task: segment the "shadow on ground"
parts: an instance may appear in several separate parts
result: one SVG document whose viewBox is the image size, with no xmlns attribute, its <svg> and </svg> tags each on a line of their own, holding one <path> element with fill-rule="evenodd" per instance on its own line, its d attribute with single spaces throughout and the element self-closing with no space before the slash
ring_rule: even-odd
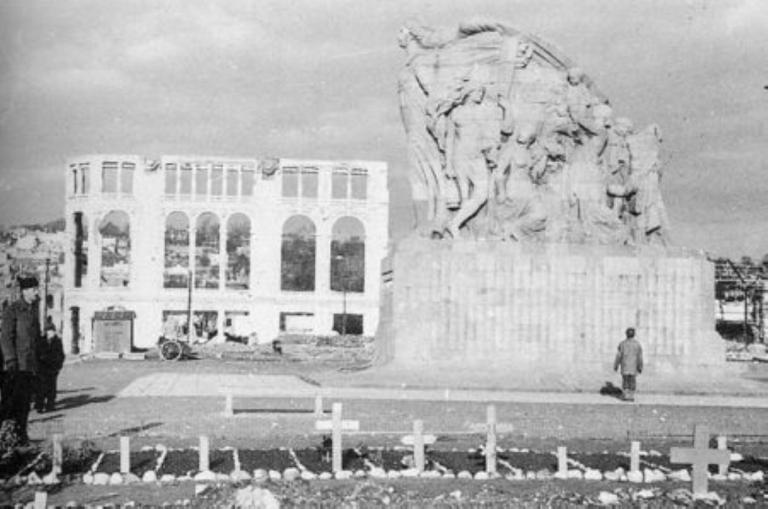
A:
<svg viewBox="0 0 768 509">
<path fill-rule="evenodd" d="M 105 403 L 115 398 L 113 395 L 96 396 L 91 396 L 87 394 L 81 394 L 83 395 L 70 396 L 59 399 L 56 404 L 56 410 L 58 411 L 67 410 L 93 404 Z"/>
<path fill-rule="evenodd" d="M 602 395 L 613 397 L 617 399 L 621 399 L 623 394 L 622 389 L 616 386 L 610 381 L 606 381 L 604 386 L 600 388 L 599 393 Z"/>
<path fill-rule="evenodd" d="M 136 434 L 147 430 L 162 426 L 164 424 L 161 422 L 151 422 L 141 425 L 122 429 L 109 434 L 108 437 L 112 437 L 128 435 Z"/>
</svg>

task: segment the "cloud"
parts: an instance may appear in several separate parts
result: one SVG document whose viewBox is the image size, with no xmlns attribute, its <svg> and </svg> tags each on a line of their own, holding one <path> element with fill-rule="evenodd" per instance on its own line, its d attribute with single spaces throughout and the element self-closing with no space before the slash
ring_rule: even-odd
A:
<svg viewBox="0 0 768 509">
<path fill-rule="evenodd" d="M 740 0 L 736 5 L 727 9 L 723 18 L 726 33 L 730 35 L 748 30 L 759 30 L 764 31 L 768 26 L 768 3 L 764 0 Z"/>
</svg>

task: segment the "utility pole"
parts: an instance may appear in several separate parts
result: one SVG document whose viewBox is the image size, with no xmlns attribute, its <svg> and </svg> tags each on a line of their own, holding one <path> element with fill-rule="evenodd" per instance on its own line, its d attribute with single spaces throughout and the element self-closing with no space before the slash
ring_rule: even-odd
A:
<svg viewBox="0 0 768 509">
<path fill-rule="evenodd" d="M 188 291 L 187 314 L 187 343 L 191 345 L 192 308 L 192 298 L 193 276 L 192 270 L 188 268 Z"/>
</svg>

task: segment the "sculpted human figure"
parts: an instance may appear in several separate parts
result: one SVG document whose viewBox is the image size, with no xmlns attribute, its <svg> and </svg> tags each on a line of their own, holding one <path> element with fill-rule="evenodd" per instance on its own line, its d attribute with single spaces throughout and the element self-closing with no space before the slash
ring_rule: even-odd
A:
<svg viewBox="0 0 768 509">
<path fill-rule="evenodd" d="M 566 105 L 568 113 L 572 121 L 572 133 L 576 133 L 580 129 L 582 129 L 595 134 L 602 130 L 602 126 L 595 122 L 595 117 L 592 112 L 592 108 L 599 103 L 593 94 L 592 95 L 584 82 L 584 73 L 579 67 L 573 67 L 568 70 L 567 75 L 567 85 L 565 96 Z"/>
<path fill-rule="evenodd" d="M 626 187 L 629 182 L 631 167 L 631 156 L 628 139 L 633 131 L 633 124 L 629 119 L 622 117 L 617 119 L 608 131 L 608 144 L 606 148 L 605 162 L 607 167 L 608 177 L 609 206 L 613 209 L 622 221 L 627 222 L 629 210 L 625 199 Z"/>
<path fill-rule="evenodd" d="M 418 176 L 426 192 L 427 210 L 427 221 L 431 223 L 431 229 L 442 230 L 448 219 L 448 212 L 446 202 L 446 189 L 448 185 L 440 163 L 440 154 L 434 141 L 427 131 L 427 106 L 429 98 L 426 92 L 428 88 L 427 77 L 420 75 L 419 69 L 421 65 L 431 66 L 435 60 L 435 54 L 425 50 L 440 44 L 433 40 L 435 35 L 423 27 L 412 23 L 401 29 L 399 43 L 409 56 L 407 62 L 398 79 L 399 89 L 400 111 L 408 140 L 408 155 L 410 166 L 418 171 Z"/>
<path fill-rule="evenodd" d="M 536 176 L 544 173 L 547 162 L 547 150 L 537 142 L 537 127 L 534 123 L 520 124 L 515 132 L 513 140 L 502 149 L 498 160 L 499 168 L 506 168 L 507 179 L 496 184 L 504 189 L 496 194 L 496 201 L 500 204 L 495 213 L 495 230 L 502 238 L 520 241 L 531 238 L 546 227 L 547 215 L 538 189 L 534 182 Z"/>
<path fill-rule="evenodd" d="M 446 175 L 456 180 L 461 200 L 460 207 L 449 221 L 446 230 L 454 238 L 458 238 L 460 229 L 469 218 L 476 214 L 483 205 L 488 201 L 490 178 L 488 159 L 492 157 L 499 144 L 501 120 L 501 111 L 497 102 L 488 97 L 484 86 L 477 86 L 467 82 L 457 100 L 438 104 L 437 109 L 433 115 L 433 123 L 437 123 L 444 115 L 447 121 L 445 140 L 443 144 Z"/>
<path fill-rule="evenodd" d="M 573 203 L 576 208 L 576 217 L 582 233 L 600 242 L 618 241 L 623 235 L 623 225 L 607 205 L 608 196 L 607 181 L 602 159 L 607 145 L 607 128 L 610 124 L 611 110 L 609 106 L 602 104 L 591 109 L 593 116 L 591 131 L 581 130 L 568 165 L 568 173 Z"/>
<path fill-rule="evenodd" d="M 630 190 L 635 193 L 633 212 L 637 217 L 636 222 L 637 233 L 636 240 L 640 242 L 665 245 L 667 243 L 668 221 L 667 211 L 662 198 L 660 189 L 661 175 L 661 164 L 659 155 L 662 138 L 661 131 L 657 124 L 652 124 L 642 131 L 629 137 L 629 147 L 632 157 L 630 184 Z"/>
</svg>

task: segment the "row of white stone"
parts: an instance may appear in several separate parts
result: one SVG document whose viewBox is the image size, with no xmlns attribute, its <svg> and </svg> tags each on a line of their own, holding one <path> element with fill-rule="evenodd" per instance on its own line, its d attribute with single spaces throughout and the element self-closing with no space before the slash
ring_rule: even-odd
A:
<svg viewBox="0 0 768 509">
<path fill-rule="evenodd" d="M 577 479 L 592 481 L 604 480 L 637 483 L 651 483 L 672 480 L 691 482 L 691 477 L 687 469 L 673 470 L 646 462 L 655 468 L 645 468 L 626 471 L 622 468 L 603 472 L 586 466 L 567 456 L 564 448 L 558 448 L 557 454 L 559 465 L 558 471 L 553 473 L 548 470 L 528 471 L 516 467 L 507 461 L 499 458 L 497 463 L 508 471 L 504 473 L 481 471 L 473 474 L 468 471 L 454 472 L 435 462 L 435 470 L 420 470 L 416 467 L 387 471 L 364 458 L 367 470 L 314 473 L 302 465 L 294 451 L 286 448 L 296 466 L 287 468 L 283 471 L 256 469 L 252 473 L 242 470 L 237 449 L 231 448 L 220 449 L 232 452 L 234 471 L 230 474 L 212 472 L 208 466 L 207 438 L 203 437 L 200 448 L 192 448 L 199 451 L 201 469 L 194 475 L 175 476 L 171 473 L 157 476 L 170 450 L 165 446 L 145 447 L 141 451 L 155 451 L 159 453 L 153 469 L 147 471 L 140 477 L 130 472 L 129 453 L 127 447 L 121 448 L 121 472 L 107 473 L 97 471 L 106 454 L 102 452 L 82 479 L 85 484 L 102 485 L 117 485 L 139 483 L 169 483 L 187 481 L 203 482 L 290 481 L 297 480 L 366 478 L 393 479 L 415 477 L 430 479 L 469 479 L 484 480 L 502 478 L 514 481 L 530 480 Z M 755 482 L 764 480 L 764 472 L 760 470 L 750 473 L 735 470 L 725 473 L 707 475 L 713 481 L 742 481 Z M 54 484 L 60 481 L 53 471 L 41 478 L 34 472 L 25 478 L 18 476 L 10 480 L 10 484 Z M 639 457 L 661 457 L 661 453 L 654 451 L 646 452 L 633 447 L 633 452 Z M 510 448 L 509 452 L 528 453 L 528 449 Z M 739 454 L 731 454 L 734 461 L 741 459 Z M 497 447 L 496 453 L 505 453 L 504 449 Z M 127 441 L 123 440 L 121 445 L 127 446 Z M 467 453 L 476 453 L 475 449 Z"/>
</svg>

